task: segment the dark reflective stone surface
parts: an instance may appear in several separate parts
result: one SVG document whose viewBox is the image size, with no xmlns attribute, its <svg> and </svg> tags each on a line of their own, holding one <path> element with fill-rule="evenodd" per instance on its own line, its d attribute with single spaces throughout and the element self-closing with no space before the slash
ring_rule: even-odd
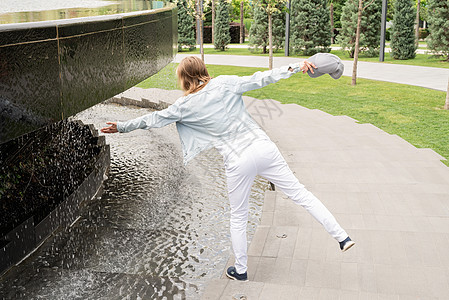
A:
<svg viewBox="0 0 449 300">
<path fill-rule="evenodd" d="M 89 24 L 64 25 L 58 28 L 60 35 L 60 39 L 59 43 L 61 66 L 62 111 L 65 118 L 96 104 L 117 94 L 126 89 L 125 83 L 124 64 L 123 37 L 122 20 L 116 20 L 105 22 L 97 22 Z M 95 31 L 97 24 L 99 31 Z M 151 70 L 155 73 L 159 70 Z"/>
<path fill-rule="evenodd" d="M 58 58 L 57 40 L 23 44 L 0 48 L 0 143 L 28 132 L 41 127 L 45 124 L 61 120 L 61 105 Z M 33 36 L 33 30 L 29 30 L 30 36 Z"/>
<path fill-rule="evenodd" d="M 128 79 L 127 88 L 128 88 L 145 79 L 148 73 L 155 73 L 168 64 L 171 60 L 171 56 L 174 55 L 173 50 L 173 37 L 177 37 L 177 26 L 173 27 L 172 12 L 168 11 L 158 14 L 158 20 L 154 15 L 150 15 L 138 17 L 124 18 L 124 37 L 126 74 Z"/>
<path fill-rule="evenodd" d="M 0 144 L 50 123 L 61 120 L 115 95 L 156 73 L 173 59 L 177 35 L 176 24 L 177 14 L 176 9 L 171 7 L 158 10 L 119 15 L 36 23 L 0 25 Z"/>
</svg>

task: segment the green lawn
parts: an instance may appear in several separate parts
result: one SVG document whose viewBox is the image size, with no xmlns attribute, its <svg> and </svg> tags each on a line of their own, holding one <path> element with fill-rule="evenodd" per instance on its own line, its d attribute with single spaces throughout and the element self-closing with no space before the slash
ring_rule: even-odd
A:
<svg viewBox="0 0 449 300">
<path fill-rule="evenodd" d="M 417 147 L 422 148 L 431 148 L 447 159 L 449 158 L 449 111 L 442 109 L 445 101 L 445 92 L 405 85 L 362 79 L 358 79 L 356 88 L 350 85 L 351 78 L 345 77 L 335 80 L 326 75 L 315 79 L 310 78 L 306 75 L 300 74 L 258 90 L 246 93 L 246 95 L 261 99 L 269 98 L 277 100 L 283 103 L 295 103 L 311 109 L 319 109 L 334 115 L 347 115 L 357 120 L 361 123 L 370 123 L 389 133 L 398 135 Z M 157 74 L 142 82 L 137 86 L 144 88 L 156 87 L 166 89 L 177 89 L 175 74 L 176 64 L 170 64 Z M 229 66 L 208 65 L 208 69 L 211 75 L 215 77 L 222 74 L 249 75 L 261 69 Z M 449 162 L 445 162 L 449 167 Z"/>
<path fill-rule="evenodd" d="M 385 63 L 400 64 L 421 66 L 434 67 L 445 68 L 449 68 L 449 62 L 444 61 L 440 58 L 435 57 L 430 55 L 422 54 L 417 54 L 415 59 L 405 60 L 398 60 L 392 59 L 389 53 L 385 53 Z M 216 50 L 212 48 L 204 48 L 205 54 L 235 55 L 247 55 L 268 56 L 268 54 L 262 54 L 261 51 L 251 51 L 248 49 L 234 48 L 230 48 L 225 51 Z M 353 60 L 353 58 L 350 58 L 347 51 L 333 50 L 330 52 L 338 56 L 343 60 Z M 362 54 L 358 57 L 360 61 L 379 62 L 379 57 L 367 57 Z M 273 53 L 275 57 L 279 57 L 284 56 L 284 50 L 280 50 Z M 199 54 L 199 47 L 195 51 L 184 51 L 179 53 L 190 54 Z M 290 55 L 291 57 L 306 58 L 307 56 Z"/>
</svg>

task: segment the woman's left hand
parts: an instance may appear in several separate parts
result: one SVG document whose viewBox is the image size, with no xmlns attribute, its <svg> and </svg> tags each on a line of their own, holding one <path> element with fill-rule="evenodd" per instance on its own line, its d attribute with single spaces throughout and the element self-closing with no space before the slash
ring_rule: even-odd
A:
<svg viewBox="0 0 449 300">
<path fill-rule="evenodd" d="M 118 132 L 117 127 L 117 123 L 115 122 L 107 122 L 105 123 L 110 125 L 112 126 L 102 128 L 100 131 L 104 133 L 116 133 Z"/>
<path fill-rule="evenodd" d="M 313 75 L 314 72 L 314 68 L 316 68 L 316 66 L 312 63 L 311 63 L 306 60 L 300 62 L 300 70 L 304 73 L 305 73 L 310 70 Z"/>
</svg>

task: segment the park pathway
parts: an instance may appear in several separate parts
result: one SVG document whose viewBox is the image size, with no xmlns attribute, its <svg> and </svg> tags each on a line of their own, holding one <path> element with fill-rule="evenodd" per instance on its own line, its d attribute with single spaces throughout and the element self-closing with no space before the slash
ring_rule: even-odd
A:
<svg viewBox="0 0 449 300">
<path fill-rule="evenodd" d="M 449 69 L 428 67 L 404 65 L 384 63 L 376 63 L 359 61 L 358 66 L 358 77 L 361 78 L 405 84 L 423 87 L 442 91 L 446 91 L 449 77 Z M 253 67 L 268 68 L 268 57 L 262 56 L 213 55 L 205 55 L 205 60 L 206 64 L 226 65 L 248 67 Z M 302 59 L 287 57 L 274 57 L 274 67 L 278 67 L 299 61 Z M 343 61 L 345 67 L 344 76 L 352 76 L 353 61 Z M 191 54 L 178 53 L 174 61 L 178 62 L 186 56 L 190 56 Z"/>
</svg>

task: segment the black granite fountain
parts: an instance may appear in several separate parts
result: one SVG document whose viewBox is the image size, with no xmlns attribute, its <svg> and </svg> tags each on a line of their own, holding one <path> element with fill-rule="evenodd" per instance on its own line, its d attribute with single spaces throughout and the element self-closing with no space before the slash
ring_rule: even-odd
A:
<svg viewBox="0 0 449 300">
<path fill-rule="evenodd" d="M 177 48 L 177 14 L 175 6 L 161 1 L 130 0 L 105 6 L 101 11 L 82 10 L 79 14 L 70 14 L 65 10 L 42 15 L 51 17 L 36 21 L 36 13 L 0 14 L 0 208 L 0 274 L 23 259 L 56 230 L 66 228 L 77 220 L 80 205 L 98 194 L 110 161 L 109 147 L 92 126 L 76 121 L 67 121 L 68 118 L 125 90 L 157 72 L 171 61 Z"/>
</svg>

